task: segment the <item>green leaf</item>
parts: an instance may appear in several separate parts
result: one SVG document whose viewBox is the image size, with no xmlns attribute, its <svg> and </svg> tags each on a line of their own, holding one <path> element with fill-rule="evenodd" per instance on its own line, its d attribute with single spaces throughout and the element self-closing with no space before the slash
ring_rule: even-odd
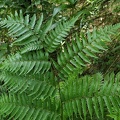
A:
<svg viewBox="0 0 120 120">
<path fill-rule="evenodd" d="M 91 35 L 91 34 L 88 30 L 87 35 L 88 39 L 88 43 L 91 43 L 92 42 Z"/>
<path fill-rule="evenodd" d="M 29 21 L 29 15 L 28 15 L 26 16 L 25 17 L 25 22 L 24 20 L 25 25 L 27 25 L 28 27 Z"/>
<path fill-rule="evenodd" d="M 32 30 L 34 28 L 36 21 L 36 16 L 35 13 L 31 19 L 30 23 L 29 24 Z"/>
<path fill-rule="evenodd" d="M 13 42 L 13 44 L 17 42 L 20 42 L 24 40 L 34 34 L 30 31 L 29 31 L 27 32 L 16 40 L 16 41 Z"/>
<path fill-rule="evenodd" d="M 104 96 L 104 98 L 103 96 L 104 100 L 109 112 L 112 113 L 112 109 L 110 101 L 108 98 L 109 97 Z"/>
<path fill-rule="evenodd" d="M 98 107 L 97 98 L 93 97 L 92 99 L 94 107 L 95 112 L 97 117 L 99 118 L 99 111 Z"/>
<path fill-rule="evenodd" d="M 92 110 L 92 105 L 93 105 L 91 100 L 92 99 L 88 98 L 86 99 L 88 108 L 88 109 L 92 120 L 93 108 Z"/>
<path fill-rule="evenodd" d="M 87 55 L 94 58 L 99 58 L 97 56 L 93 54 L 90 50 L 86 49 L 83 49 L 83 52 L 87 54 L 85 55 Z"/>
<path fill-rule="evenodd" d="M 37 34 L 40 30 L 43 20 L 43 14 L 42 14 L 37 22 L 37 24 L 35 26 L 35 31 Z"/>
<path fill-rule="evenodd" d="M 106 51 L 108 49 L 103 48 L 99 43 L 93 42 L 92 41 L 92 45 L 97 48 L 101 50 L 105 50 Z"/>
<path fill-rule="evenodd" d="M 76 56 L 74 56 L 74 58 L 78 64 L 82 66 L 86 66 L 84 62 L 82 61 L 80 57 Z"/>
<path fill-rule="evenodd" d="M 86 62 L 91 63 L 87 56 L 81 52 L 79 52 L 78 55 Z"/>
<path fill-rule="evenodd" d="M 45 25 L 43 29 L 43 33 L 44 35 L 51 29 L 53 18 L 51 18 Z"/>
<path fill-rule="evenodd" d="M 83 112 L 84 118 L 86 118 L 87 112 L 86 103 L 85 99 L 81 99 Z"/>
</svg>

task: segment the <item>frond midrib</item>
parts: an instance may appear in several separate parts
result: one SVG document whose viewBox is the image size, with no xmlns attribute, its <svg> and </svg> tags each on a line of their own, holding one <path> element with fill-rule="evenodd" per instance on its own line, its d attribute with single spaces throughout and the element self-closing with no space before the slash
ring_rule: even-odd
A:
<svg viewBox="0 0 120 120">
<path fill-rule="evenodd" d="M 52 110 L 52 112 L 50 108 L 41 108 L 38 106 L 39 107 L 31 106 L 30 106 L 26 104 L 20 104 L 20 102 L 18 106 L 18 103 L 19 102 L 4 102 L 5 106 L 6 104 L 11 105 L 11 104 L 14 105 L 16 108 L 17 106 L 23 107 L 27 107 L 25 108 L 29 107 L 31 110 L 31 108 L 36 110 L 39 109 L 40 111 L 43 110 L 47 112 L 52 113 L 53 112 L 57 114 L 56 112 Z M 1 105 L 3 105 L 3 102 L 0 102 Z"/>
<path fill-rule="evenodd" d="M 74 97 L 73 99 L 71 98 L 72 99 L 63 100 L 62 102 L 63 104 L 67 102 L 70 102 L 75 100 L 88 99 L 96 98 L 100 97 L 105 98 L 103 97 L 108 97 L 113 96 L 111 97 L 118 96 L 120 96 L 116 94 L 115 96 L 115 93 L 112 94 L 114 95 L 105 95 L 93 96 L 87 97 L 89 96 L 85 97 L 87 96 L 82 97 L 84 96 L 80 97 Z"/>
</svg>

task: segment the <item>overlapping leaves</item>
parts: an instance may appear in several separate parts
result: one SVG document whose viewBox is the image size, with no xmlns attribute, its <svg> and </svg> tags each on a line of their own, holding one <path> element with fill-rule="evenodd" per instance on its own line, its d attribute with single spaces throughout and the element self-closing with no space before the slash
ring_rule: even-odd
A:
<svg viewBox="0 0 120 120">
<path fill-rule="evenodd" d="M 96 115 L 98 119 L 99 118 L 103 119 L 105 115 L 104 112 L 105 108 L 107 108 L 108 112 L 111 113 L 112 113 L 112 107 L 115 107 L 116 110 L 119 110 L 120 106 L 120 91 L 119 87 L 120 87 L 119 83 L 120 81 L 119 76 L 120 78 L 120 73 L 118 73 L 115 77 L 115 73 L 109 74 L 104 78 L 104 82 L 102 75 L 98 73 L 98 74 L 93 75 L 92 77 L 90 76 L 85 76 L 81 78 L 77 78 L 73 79 L 69 78 L 62 86 L 62 99 L 64 106 L 64 112 L 65 116 L 69 116 L 71 118 L 74 113 L 77 118 L 78 114 L 78 112 L 80 117 L 85 119 L 88 114 L 88 112 L 91 117 L 92 120 L 94 115 Z"/>
<path fill-rule="evenodd" d="M 42 40 L 46 34 L 50 29 L 52 24 L 52 18 L 45 23 L 43 27 L 42 25 L 43 19 L 43 14 L 41 15 L 39 19 L 38 20 L 35 14 L 31 17 L 29 16 L 31 15 L 26 15 L 24 18 L 21 10 L 19 14 L 17 13 L 19 12 L 15 12 L 15 15 L 12 14 L 7 17 L 7 18 L 0 22 L 0 24 L 3 28 L 4 27 L 8 28 L 8 32 L 9 36 L 11 36 L 13 39 L 12 45 L 25 45 L 29 43 L 39 41 L 39 42 L 42 41 Z M 42 44 L 41 42 L 41 46 L 43 46 Z"/>
<path fill-rule="evenodd" d="M 66 38 L 70 30 L 74 25 L 75 21 L 76 22 L 78 18 L 78 16 L 74 17 L 73 18 L 66 22 L 59 23 L 54 30 L 50 31 L 49 36 L 48 34 L 45 38 L 45 41 L 46 45 L 45 46 L 47 50 L 47 51 L 52 52 L 54 52 L 59 45 L 60 47 L 61 41 L 62 43 L 64 39 L 65 41 L 65 36 Z"/>
<path fill-rule="evenodd" d="M 31 72 L 34 74 L 40 73 L 39 72 L 43 74 L 43 73 L 48 71 L 49 70 L 51 65 L 50 61 L 48 61 L 48 53 L 45 53 L 45 55 L 42 51 L 38 51 L 36 52 L 29 53 L 27 54 L 23 54 L 22 57 L 19 53 L 14 55 L 9 56 L 7 60 L 4 60 L 6 61 L 2 63 L 1 69 L 2 69 L 12 72 L 20 74 L 18 75 L 23 74 L 25 75 Z"/>
<path fill-rule="evenodd" d="M 55 86 L 56 85 L 54 80 L 56 79 L 52 73 L 48 72 L 44 75 L 40 74 L 34 75 L 26 75 L 28 76 L 21 75 L 17 76 L 19 75 L 11 73 L 4 71 L 6 72 L 2 72 L 0 76 L 0 80 L 5 83 L 3 85 L 3 86 L 7 86 L 7 87 L 9 91 L 9 92 L 16 93 L 20 93 L 20 94 L 25 92 L 29 95 L 27 96 L 32 96 L 32 99 L 44 98 L 45 99 L 49 97 L 50 96 L 55 96 L 58 91 Z"/>
<path fill-rule="evenodd" d="M 63 48 L 65 49 L 58 55 L 57 60 L 58 64 L 55 64 L 56 67 L 60 72 L 59 76 L 60 75 L 63 79 L 63 76 L 66 77 L 74 71 L 79 70 L 84 70 L 85 67 L 91 64 L 93 59 L 96 59 L 98 55 L 107 50 L 107 44 L 111 42 L 112 42 L 111 34 L 113 38 L 114 34 L 115 36 L 115 31 L 116 33 L 119 27 L 120 29 L 120 24 L 116 24 L 118 25 L 111 26 L 107 26 L 104 28 L 103 29 L 101 28 L 98 30 L 94 29 L 92 33 L 91 34 L 88 30 L 86 38 L 85 35 L 81 35 L 79 39 L 79 37 L 77 34 L 74 41 L 74 38 L 71 45 L 67 43 L 67 48 Z"/>
<path fill-rule="evenodd" d="M 56 110 L 58 109 L 57 106 L 54 105 L 52 101 L 54 101 L 55 104 L 55 100 L 48 99 L 50 100 L 48 101 L 43 101 L 39 99 L 39 100 L 34 101 L 33 102 L 31 98 L 24 94 L 14 95 L 16 94 L 8 94 L 10 95 L 4 94 L 6 95 L 2 95 L 0 99 L 0 113 L 3 114 L 4 117 L 10 115 L 12 115 L 8 118 L 11 119 L 14 117 L 14 120 L 19 120 L 17 119 L 22 120 L 57 120 L 61 119 L 59 117 L 59 112 Z"/>
</svg>

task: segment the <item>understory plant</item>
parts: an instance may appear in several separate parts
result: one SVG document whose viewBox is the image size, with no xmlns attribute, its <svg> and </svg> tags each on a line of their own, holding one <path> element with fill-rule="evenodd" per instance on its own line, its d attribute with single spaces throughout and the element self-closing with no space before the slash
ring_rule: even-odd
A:
<svg viewBox="0 0 120 120">
<path fill-rule="evenodd" d="M 101 120 L 110 119 L 107 115 L 112 115 L 114 110 L 118 112 L 120 111 L 120 72 L 115 73 L 114 71 L 110 73 L 105 74 L 100 72 L 93 72 L 93 74 L 87 74 L 87 70 L 102 56 L 107 52 L 110 44 L 115 41 L 115 38 L 119 36 L 120 23 L 114 25 L 110 25 L 98 28 L 93 27 L 92 31 L 88 30 L 79 32 L 71 33 L 77 21 L 84 15 L 84 11 L 79 12 L 70 18 L 66 20 L 62 20 L 59 22 L 55 22 L 54 17 L 56 17 L 52 15 L 50 19 L 45 20 L 43 13 L 39 18 L 34 14 L 33 16 L 29 15 L 23 15 L 22 11 L 9 15 L 5 19 L 1 20 L 0 24 L 2 29 L 7 30 L 7 35 L 11 37 L 7 46 L 3 50 L 7 51 L 7 54 L 1 57 L 0 66 L 0 114 L 1 120 L 91 120 Z"/>
</svg>

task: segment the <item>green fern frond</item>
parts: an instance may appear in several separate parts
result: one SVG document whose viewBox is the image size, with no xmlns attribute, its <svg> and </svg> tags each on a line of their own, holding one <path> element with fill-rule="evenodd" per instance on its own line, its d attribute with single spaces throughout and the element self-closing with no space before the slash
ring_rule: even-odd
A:
<svg viewBox="0 0 120 120">
<path fill-rule="evenodd" d="M 2 72 L 0 76 L 0 80 L 4 82 L 4 86 L 8 86 L 7 87 L 9 91 L 14 93 L 18 92 L 21 93 L 28 89 L 29 85 L 31 79 L 28 77 L 23 76 L 19 76 L 15 74 L 12 74 L 8 72 L 3 71 L 5 72 Z"/>
<path fill-rule="evenodd" d="M 110 115 L 106 115 L 114 119 L 115 120 L 120 120 L 120 108 L 119 111 L 114 108 L 113 107 L 113 111 Z"/>
<path fill-rule="evenodd" d="M 17 74 L 13 74 L 12 72 L 12 74 L 8 72 L 2 72 L 0 76 L 0 80 L 4 82 L 4 86 L 7 86 L 8 90 L 13 93 L 20 93 L 20 94 L 24 92 L 25 92 L 29 95 L 27 96 L 32 96 L 32 99 L 40 98 L 44 98 L 44 99 L 49 97 L 50 96 L 54 97 L 58 91 L 56 88 L 56 86 L 55 79 L 56 79 L 52 73 L 50 72 L 48 72 L 44 75 L 40 74 L 38 75 L 37 73 L 37 77 L 33 76 L 21 76 L 23 75 L 18 76 Z"/>
<path fill-rule="evenodd" d="M 68 75 L 79 69 L 80 70 L 84 69 L 84 68 L 92 63 L 93 58 L 96 59 L 98 55 L 98 54 L 102 53 L 102 52 L 107 50 L 107 47 L 108 43 L 112 42 L 111 38 L 111 34 L 115 34 L 115 30 L 117 33 L 118 28 L 120 28 L 120 24 L 113 26 L 109 26 L 99 30 L 94 29 L 92 33 L 91 34 L 88 30 L 87 34 L 87 38 L 83 35 L 80 36 L 80 39 L 77 34 L 75 40 L 73 40 L 71 45 L 67 43 L 67 50 L 66 48 L 58 55 L 57 60 L 58 64 L 54 63 L 56 67 L 60 72 L 59 76 L 66 77 L 70 76 Z"/>
<path fill-rule="evenodd" d="M 27 54 L 23 54 L 22 57 L 19 53 L 15 55 L 9 56 L 9 58 L 3 62 L 1 69 L 3 69 L 11 72 L 18 73 L 20 76 L 20 74 L 24 74 L 24 75 L 29 73 L 32 72 L 34 74 L 40 73 L 44 74 L 43 73 L 48 71 L 49 70 L 51 65 L 50 61 L 48 61 L 48 53 L 45 53 L 45 54 L 41 51 L 36 51 L 38 52 L 33 52 L 26 55 Z"/>
<path fill-rule="evenodd" d="M 54 52 L 58 46 L 60 46 L 61 43 L 64 39 L 65 41 L 65 38 L 68 34 L 70 30 L 74 25 L 75 22 L 77 21 L 78 17 L 77 15 L 76 17 L 74 17 L 68 21 L 59 23 L 53 31 L 52 29 L 49 33 L 49 35 L 46 35 L 45 38 L 45 46 L 47 51 L 50 52 Z"/>
<path fill-rule="evenodd" d="M 112 107 L 115 107 L 118 111 L 120 107 L 120 92 L 119 85 L 120 79 L 116 76 L 119 76 L 117 75 L 111 78 L 112 74 L 108 75 L 107 80 L 105 77 L 104 82 L 102 75 L 98 73 L 92 76 L 85 76 L 79 79 L 78 78 L 74 79 L 67 79 L 69 80 L 64 83 L 64 88 L 63 85 L 61 91 L 64 111 L 64 115 L 67 116 L 71 117 L 74 113 L 77 117 L 79 113 L 79 115 L 80 117 L 85 119 L 89 112 L 92 120 L 94 118 L 92 118 L 95 114 L 97 117 L 98 118 L 104 118 L 104 108 L 106 107 L 109 113 L 112 113 Z M 119 74 L 120 77 L 120 73 L 118 73 Z"/>
<path fill-rule="evenodd" d="M 15 12 L 15 15 L 11 15 L 7 17 L 8 18 L 4 20 L 0 23 L 2 27 L 4 27 L 8 28 L 8 32 L 9 30 L 8 34 L 14 38 L 17 39 L 12 43 L 15 44 L 16 44 L 20 42 L 27 41 L 29 42 L 36 41 L 41 37 L 37 34 L 39 34 L 43 19 L 43 15 L 42 14 L 39 20 L 36 20 L 36 15 L 33 15 L 33 16 L 30 20 L 29 15 L 26 15 L 24 19 L 23 15 L 21 10 L 19 16 L 17 12 Z"/>
<path fill-rule="evenodd" d="M 21 51 L 21 54 L 23 54 L 31 51 L 38 50 L 42 49 L 43 47 L 42 43 L 40 42 L 42 41 L 36 41 L 25 45 L 20 51 Z"/>
<path fill-rule="evenodd" d="M 84 19 L 86 12 L 83 8 L 83 10 L 77 13 L 75 17 L 70 18 L 70 20 L 66 21 L 60 22 L 53 24 L 54 19 L 51 15 L 43 20 L 43 15 L 36 14 L 31 17 L 28 15 L 23 16 L 22 11 L 7 16 L 7 18 L 1 21 L 0 24 L 3 28 L 7 28 L 9 36 L 13 39 L 4 38 L 2 41 L 5 42 L 5 50 L 0 52 L 3 57 L 0 61 L 0 120 L 6 119 L 9 120 L 66 120 L 76 119 L 79 120 L 95 119 L 104 120 L 106 115 L 113 115 L 113 108 L 118 114 L 120 110 L 120 73 L 115 74 L 111 73 L 103 76 L 102 74 L 98 73 L 94 75 L 90 75 L 80 76 L 81 72 L 87 74 L 85 70 L 89 68 L 94 61 L 100 56 L 100 54 L 107 50 L 110 42 L 114 42 L 114 40 L 120 34 L 117 32 L 120 27 L 120 23 L 115 25 L 106 26 L 97 30 L 94 28 L 92 32 L 88 31 L 83 33 L 81 31 L 80 35 L 73 36 L 74 32 L 80 32 L 75 28 L 79 28 L 77 23 L 74 30 L 70 34 L 70 30 L 74 25 L 80 15 L 81 15 L 81 22 L 85 23 Z M 6 37 L 6 32 L 3 31 Z M 65 40 L 70 38 L 70 40 L 66 41 Z M 51 59 L 54 63 L 52 65 Z M 36 18 L 40 16 L 40 19 Z"/>
<path fill-rule="evenodd" d="M 14 120 L 19 120 L 17 119 L 22 120 L 58 120 L 60 119 L 59 115 L 59 111 L 58 113 L 56 106 L 53 104 L 52 103 L 50 99 L 49 98 L 49 103 L 48 101 L 44 101 L 39 99 L 39 100 L 34 101 L 33 102 L 31 98 L 24 94 L 15 95 L 13 94 L 5 95 L 7 94 L 0 96 L 0 114 L 4 116 L 4 117 L 10 115 L 9 120 L 12 120 L 14 117 Z M 54 102 L 55 104 L 55 101 Z"/>
</svg>

